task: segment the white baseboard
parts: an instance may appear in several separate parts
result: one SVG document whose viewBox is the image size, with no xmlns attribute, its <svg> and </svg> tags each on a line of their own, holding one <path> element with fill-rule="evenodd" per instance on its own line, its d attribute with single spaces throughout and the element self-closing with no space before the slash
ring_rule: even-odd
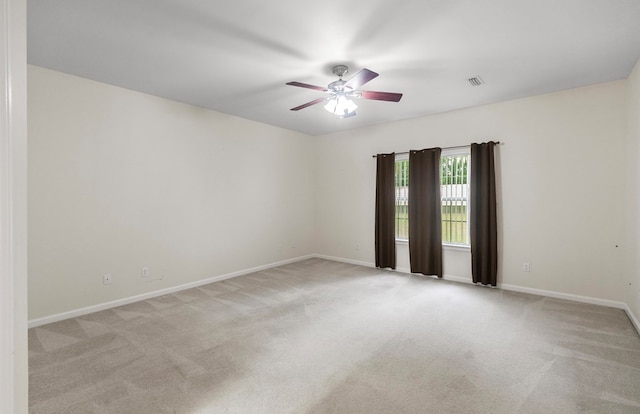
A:
<svg viewBox="0 0 640 414">
<path fill-rule="evenodd" d="M 318 254 L 314 254 L 313 257 L 315 258 L 333 261 L 350 264 L 366 267 L 375 268 L 375 264 L 370 262 L 361 261 L 344 258 L 325 255 Z"/>
<path fill-rule="evenodd" d="M 307 255 L 286 260 L 242 270 L 201 280 L 150 292 L 125 298 L 103 303 L 48 316 L 28 321 L 28 327 L 32 328 L 100 311 L 168 294 L 216 282 L 284 265 L 316 257 L 315 255 Z"/>
<path fill-rule="evenodd" d="M 242 270 L 201 280 L 138 295 L 65 312 L 29 321 L 28 327 L 31 328 L 120 306 L 208 284 L 284 265 L 297 262 L 311 258 L 317 258 L 361 266 L 375 268 L 374 263 L 332 256 L 317 254 L 312 254 Z M 640 333 L 640 323 L 626 303 L 596 298 L 551 291 L 508 284 L 498 284 L 497 288 L 505 290 L 579 302 L 603 306 L 625 310 L 635 329 Z M 471 279 L 452 275 L 444 275 L 442 279 L 460 283 L 473 284 Z M 406 268 L 396 268 L 395 272 L 411 274 L 410 269 Z"/>
<path fill-rule="evenodd" d="M 499 284 L 498 287 L 505 290 L 542 296 L 590 304 L 620 309 L 626 309 L 626 303 L 615 301 L 591 297 L 570 294 L 533 288 L 517 286 L 518 285 Z"/>
<path fill-rule="evenodd" d="M 625 304 L 625 306 L 624 310 L 626 311 L 627 315 L 634 326 L 639 335 L 640 333 L 640 322 L 636 316 L 629 307 L 629 306 Z"/>
</svg>

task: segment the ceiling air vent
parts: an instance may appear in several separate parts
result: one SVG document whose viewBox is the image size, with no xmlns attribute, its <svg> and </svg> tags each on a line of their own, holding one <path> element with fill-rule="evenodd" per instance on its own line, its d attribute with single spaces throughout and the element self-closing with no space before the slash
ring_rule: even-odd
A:
<svg viewBox="0 0 640 414">
<path fill-rule="evenodd" d="M 480 77 L 471 77 L 473 78 L 469 78 L 468 81 L 472 86 L 479 86 L 485 83 L 484 82 Z"/>
</svg>

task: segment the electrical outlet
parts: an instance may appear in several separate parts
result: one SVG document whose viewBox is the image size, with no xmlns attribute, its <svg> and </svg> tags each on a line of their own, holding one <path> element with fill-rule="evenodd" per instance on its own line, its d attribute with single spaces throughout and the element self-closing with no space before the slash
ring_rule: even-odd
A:
<svg viewBox="0 0 640 414">
<path fill-rule="evenodd" d="M 103 277 L 103 284 L 106 285 L 111 284 L 112 282 L 112 276 L 109 274 L 104 274 Z"/>
<path fill-rule="evenodd" d="M 530 272 L 530 266 L 528 262 L 524 262 L 522 266 L 523 273 L 524 272 Z"/>
<path fill-rule="evenodd" d="M 141 273 L 143 278 L 144 277 L 149 277 L 150 275 L 150 271 L 148 267 L 143 267 Z"/>
</svg>

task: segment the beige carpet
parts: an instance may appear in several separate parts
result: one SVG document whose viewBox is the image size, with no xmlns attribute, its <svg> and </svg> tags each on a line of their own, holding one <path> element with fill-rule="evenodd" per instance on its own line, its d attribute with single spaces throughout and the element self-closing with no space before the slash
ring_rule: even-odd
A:
<svg viewBox="0 0 640 414">
<path fill-rule="evenodd" d="M 640 413 L 640 339 L 623 311 L 602 307 L 411 276 L 323 260 L 313 259 L 33 329 L 30 333 L 30 412 L 36 414 L 143 413 L 492 413 Z"/>
</svg>

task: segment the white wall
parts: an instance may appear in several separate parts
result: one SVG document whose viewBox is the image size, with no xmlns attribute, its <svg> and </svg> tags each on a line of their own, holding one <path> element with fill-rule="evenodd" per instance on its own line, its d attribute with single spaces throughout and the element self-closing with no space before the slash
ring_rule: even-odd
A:
<svg viewBox="0 0 640 414">
<path fill-rule="evenodd" d="M 621 161 L 625 158 L 626 124 L 625 80 L 376 126 L 320 137 L 316 140 L 317 210 L 317 251 L 323 255 L 370 263 L 374 262 L 374 237 L 375 161 L 372 154 L 440 146 L 452 146 L 492 140 L 504 142 L 497 150 L 499 213 L 499 283 L 614 301 L 623 301 L 628 283 L 623 273 L 625 232 L 624 181 L 620 178 L 624 171 Z M 469 252 L 446 251 L 444 259 L 444 275 L 471 280 Z M 398 245 L 398 268 L 409 268 L 407 246 Z M 521 270 L 524 261 L 530 262 L 531 272 L 526 273 Z"/>
<path fill-rule="evenodd" d="M 37 67 L 30 66 L 28 71 L 29 97 L 29 176 L 29 318 L 34 319 L 314 253 L 314 196 L 313 141 L 308 136 Z M 142 266 L 150 267 L 152 282 L 141 277 Z M 101 281 L 104 273 L 112 274 L 113 283 L 105 287 Z"/>
<path fill-rule="evenodd" d="M 627 135 L 628 139 L 627 148 L 627 202 L 628 209 L 626 218 L 627 222 L 626 227 L 628 231 L 626 273 L 629 277 L 626 302 L 637 320 L 640 320 L 640 275 L 638 255 L 638 249 L 640 245 L 640 169 L 638 165 L 640 161 L 640 62 L 639 60 L 628 80 L 628 128 Z"/>
</svg>

